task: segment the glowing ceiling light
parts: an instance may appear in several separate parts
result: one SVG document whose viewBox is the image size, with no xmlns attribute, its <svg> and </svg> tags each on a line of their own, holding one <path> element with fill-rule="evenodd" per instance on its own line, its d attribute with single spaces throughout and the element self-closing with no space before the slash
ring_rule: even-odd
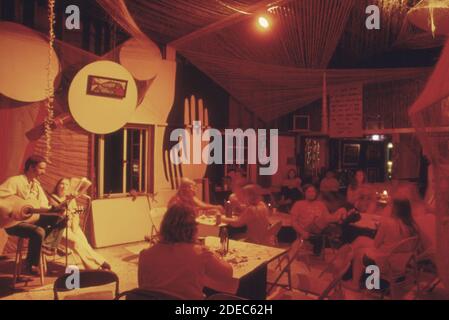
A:
<svg viewBox="0 0 449 320">
<path fill-rule="evenodd" d="M 265 29 L 268 29 L 270 25 L 269 20 L 264 16 L 260 16 L 258 19 L 259 26 L 260 26 Z"/>
</svg>

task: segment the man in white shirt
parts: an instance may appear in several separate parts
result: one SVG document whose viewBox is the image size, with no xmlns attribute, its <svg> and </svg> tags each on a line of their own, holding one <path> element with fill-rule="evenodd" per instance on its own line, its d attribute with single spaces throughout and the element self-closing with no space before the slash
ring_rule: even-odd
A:
<svg viewBox="0 0 449 320">
<path fill-rule="evenodd" d="M 40 208 L 51 209 L 48 199 L 37 178 L 45 174 L 47 165 L 46 161 L 43 157 L 34 155 L 30 157 L 26 160 L 24 174 L 8 178 L 4 183 L 0 185 L 0 198 L 4 198 L 15 195 L 25 200 L 32 200 L 38 204 Z M 28 253 L 27 255 L 26 272 L 30 274 L 37 274 L 41 251 L 42 244 L 46 236 L 50 231 L 54 229 L 57 223 L 60 222 L 58 217 L 40 216 L 39 220 L 33 223 L 25 222 L 19 222 L 13 226 L 6 229 L 7 234 L 29 239 Z"/>
</svg>

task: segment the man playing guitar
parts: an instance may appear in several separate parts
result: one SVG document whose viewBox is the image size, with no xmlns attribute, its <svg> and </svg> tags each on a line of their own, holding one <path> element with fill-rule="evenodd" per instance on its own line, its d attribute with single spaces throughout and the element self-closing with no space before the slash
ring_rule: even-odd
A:
<svg viewBox="0 0 449 320">
<path fill-rule="evenodd" d="M 0 185 L 0 200 L 13 196 L 17 197 L 24 200 L 36 203 L 42 213 L 44 208 L 49 212 L 60 212 L 65 209 L 61 207 L 51 207 L 47 197 L 37 178 L 45 174 L 47 165 L 46 160 L 40 156 L 35 155 L 28 158 L 25 163 L 24 174 L 8 178 L 4 183 Z M 41 254 L 42 244 L 45 238 L 52 230 L 65 228 L 64 221 L 61 217 L 41 215 L 37 218 L 24 221 L 16 221 L 5 228 L 7 234 L 29 239 L 28 252 L 26 262 L 26 273 L 34 275 L 38 275 L 38 267 Z"/>
</svg>

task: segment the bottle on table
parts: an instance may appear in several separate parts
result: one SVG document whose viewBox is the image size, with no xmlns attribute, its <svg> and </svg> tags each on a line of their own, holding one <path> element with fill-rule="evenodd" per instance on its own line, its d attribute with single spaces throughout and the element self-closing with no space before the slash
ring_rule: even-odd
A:
<svg viewBox="0 0 449 320">
<path fill-rule="evenodd" d="M 229 236 L 228 231 L 226 226 L 222 226 L 221 228 L 220 226 L 219 238 L 220 236 L 220 252 L 224 255 L 228 253 L 229 247 Z"/>
</svg>

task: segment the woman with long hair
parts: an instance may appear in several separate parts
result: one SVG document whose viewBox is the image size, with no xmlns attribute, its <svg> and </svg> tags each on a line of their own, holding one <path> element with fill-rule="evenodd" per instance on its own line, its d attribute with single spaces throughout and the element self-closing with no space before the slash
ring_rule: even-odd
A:
<svg viewBox="0 0 449 320">
<path fill-rule="evenodd" d="M 419 237 L 419 231 L 412 214 L 411 202 L 407 199 L 394 199 L 392 204 L 390 217 L 383 217 L 380 224 L 374 239 L 363 237 L 358 238 L 350 245 L 353 247 L 354 255 L 353 266 L 352 264 L 353 276 L 352 281 L 346 283 L 346 287 L 355 290 L 359 290 L 361 277 L 364 272 L 366 263 L 377 265 L 380 269 L 385 271 L 386 265 L 386 258 L 390 255 L 393 248 L 403 240 L 412 237 Z M 395 259 L 394 262 L 398 268 L 403 262 L 399 256 L 399 259 Z M 411 252 L 417 247 L 404 248 Z"/>
<path fill-rule="evenodd" d="M 80 226 L 80 218 L 77 212 L 78 207 L 77 206 L 76 200 L 69 198 L 70 192 L 70 182 L 68 178 L 61 178 L 55 186 L 51 199 L 58 205 L 68 200 L 67 209 L 67 214 L 68 218 L 67 227 L 67 233 L 63 231 L 63 237 L 67 237 L 68 246 L 81 260 L 85 268 L 90 270 L 101 269 L 110 270 L 111 266 L 106 262 L 105 258 L 96 252 L 90 245 Z"/>
<path fill-rule="evenodd" d="M 175 204 L 168 209 L 161 224 L 159 242 L 149 248 L 142 251 L 139 256 L 138 273 L 138 282 L 139 288 L 164 292 L 185 299 L 204 299 L 203 290 L 206 285 L 212 282 L 229 282 L 232 278 L 233 271 L 231 265 L 221 259 L 205 247 L 198 244 L 197 234 L 198 232 L 195 212 L 191 207 Z"/>
</svg>

